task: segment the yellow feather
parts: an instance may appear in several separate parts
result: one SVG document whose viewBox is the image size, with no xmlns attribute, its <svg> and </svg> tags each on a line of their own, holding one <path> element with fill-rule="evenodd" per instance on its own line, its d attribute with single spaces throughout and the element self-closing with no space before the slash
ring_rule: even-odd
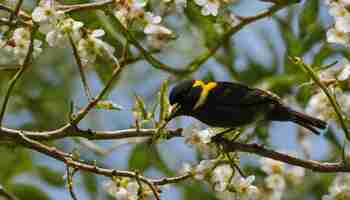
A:
<svg viewBox="0 0 350 200">
<path fill-rule="evenodd" d="M 201 106 L 206 102 L 209 92 L 217 86 L 217 83 L 213 82 L 208 82 L 210 83 L 206 84 L 202 81 L 198 80 L 197 79 L 193 85 L 193 87 L 198 87 L 198 86 L 202 88 L 202 90 L 200 96 L 198 100 L 193 108 L 193 110 L 194 110 Z"/>
</svg>

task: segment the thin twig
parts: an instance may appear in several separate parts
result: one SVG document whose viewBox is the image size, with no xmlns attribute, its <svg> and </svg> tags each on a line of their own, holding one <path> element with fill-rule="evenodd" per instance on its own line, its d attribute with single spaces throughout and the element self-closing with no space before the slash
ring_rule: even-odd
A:
<svg viewBox="0 0 350 200">
<path fill-rule="evenodd" d="M 158 191 L 158 189 L 153 183 L 149 185 L 150 189 L 151 189 L 154 196 L 157 200 L 160 200 L 160 195 Z M 136 174 L 136 182 L 138 183 L 139 187 L 139 191 L 143 192 L 141 191 L 143 190 L 141 181 L 139 172 L 135 172 Z"/>
<path fill-rule="evenodd" d="M 21 68 L 14 76 L 10 81 L 8 87 L 7 91 L 5 95 L 1 110 L 0 115 L 0 127 L 1 127 L 9 99 L 11 95 L 13 89 L 15 85 L 20 78 L 23 74 L 26 69 L 30 66 L 30 62 L 33 51 L 34 41 L 34 35 L 37 29 L 37 27 L 33 27 L 33 28 L 30 32 L 30 41 L 29 46 L 25 59 Z"/>
<path fill-rule="evenodd" d="M 237 170 L 241 177 L 246 178 L 246 175 L 245 174 L 238 165 L 232 158 L 228 152 L 225 152 L 226 156 L 227 157 L 232 168 Z"/>
<path fill-rule="evenodd" d="M 11 12 L 11 14 L 9 20 L 11 23 L 13 19 L 18 16 L 18 15 L 20 11 L 21 5 L 22 7 L 23 0 L 18 0 L 18 1 L 15 8 L 14 12 Z"/>
<path fill-rule="evenodd" d="M 16 21 L 20 21 L 20 23 L 29 25 L 33 25 L 30 23 L 22 21 L 24 20 L 31 20 L 31 16 L 24 11 L 20 9 L 19 9 L 17 14 L 15 13 L 17 12 L 10 7 L 6 5 L 0 3 L 0 10 L 2 10 L 10 13 L 11 14 L 12 14 L 17 17 Z M 21 19 L 17 18 L 19 17 L 23 19 Z M 12 19 L 11 21 L 13 21 Z"/>
<path fill-rule="evenodd" d="M 157 59 L 141 45 L 129 30 L 123 26 L 121 22 L 117 19 L 116 19 L 112 13 L 108 13 L 111 17 L 119 26 L 122 33 L 127 40 L 137 48 L 144 57 L 154 68 L 169 72 L 170 73 L 178 75 L 187 75 L 194 72 L 213 55 L 217 52 L 217 50 L 228 40 L 226 39 L 230 37 L 239 31 L 245 26 L 258 20 L 272 15 L 283 8 L 292 3 L 297 3 L 293 1 L 293 2 L 275 5 L 271 6 L 267 11 L 260 13 L 254 16 L 244 17 L 240 18 L 242 19 L 240 23 L 230 29 L 219 38 L 215 46 L 210 49 L 201 55 L 197 57 L 191 62 L 181 69 L 173 67 L 161 62 Z"/>
<path fill-rule="evenodd" d="M 14 11 L 9 7 L 5 5 L 1 4 L 0 5 L 0 10 L 7 11 L 7 12 L 11 13 Z"/>
<path fill-rule="evenodd" d="M 343 117 L 342 111 L 338 103 L 333 95 L 331 95 L 327 87 L 326 87 L 315 73 L 311 67 L 303 62 L 301 58 L 295 57 L 291 57 L 290 60 L 294 63 L 300 66 L 308 73 L 311 78 L 322 90 L 327 97 L 337 116 L 340 122 L 342 128 L 348 141 L 350 141 L 350 134 L 345 122 L 345 120 Z"/>
<path fill-rule="evenodd" d="M 71 173 L 70 168 L 67 164 L 66 168 L 67 184 L 70 195 L 73 200 L 78 200 L 78 199 L 75 194 L 73 188 L 73 177 L 75 173 L 75 171 L 72 172 Z"/>
<path fill-rule="evenodd" d="M 81 61 L 81 57 L 80 56 L 77 48 L 73 40 L 73 39 L 69 33 L 68 36 L 68 37 L 73 50 L 73 52 L 78 68 L 83 85 L 85 93 L 89 101 L 92 99 L 91 91 L 88 84 L 84 71 L 84 67 Z"/>
<path fill-rule="evenodd" d="M 21 69 L 21 66 L 19 65 L 15 65 L 11 66 L 7 65 L 0 65 L 0 71 L 17 71 Z"/>
<path fill-rule="evenodd" d="M 85 108 L 81 109 L 75 117 L 71 122 L 71 124 L 75 125 L 81 121 L 88 113 L 103 97 L 107 92 L 116 78 L 120 74 L 121 70 L 121 68 L 122 67 L 118 66 L 113 70 L 111 78 L 108 81 L 105 86 L 97 96 L 97 97 L 90 101 L 90 102 Z"/>
<path fill-rule="evenodd" d="M 7 199 L 8 200 L 18 200 L 18 198 L 13 194 L 6 190 L 0 185 L 0 196 L 1 196 Z"/>
</svg>

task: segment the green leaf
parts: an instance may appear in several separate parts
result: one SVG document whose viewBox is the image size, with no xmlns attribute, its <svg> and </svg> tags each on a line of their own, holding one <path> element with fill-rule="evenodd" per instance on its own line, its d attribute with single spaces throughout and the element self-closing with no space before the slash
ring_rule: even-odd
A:
<svg viewBox="0 0 350 200">
<path fill-rule="evenodd" d="M 315 197 L 314 199 L 322 199 L 322 196 L 326 193 L 328 192 L 329 187 L 332 182 L 334 178 L 334 174 L 329 174 L 325 173 L 327 174 L 322 174 L 322 176 L 313 176 L 311 180 L 312 181 L 311 184 L 309 191 L 313 191 L 312 192 Z"/>
<path fill-rule="evenodd" d="M 64 186 L 65 182 L 63 178 L 63 174 L 50 168 L 46 166 L 37 166 L 36 171 L 37 172 L 39 177 L 47 183 L 52 186 L 60 187 Z"/>
<path fill-rule="evenodd" d="M 248 56 L 247 59 L 248 64 L 246 69 L 240 72 L 240 79 L 249 84 L 255 84 L 261 80 L 274 74 L 275 69 L 271 69 L 271 68 L 260 63 L 256 61 L 252 57 Z"/>
<path fill-rule="evenodd" d="M 297 36 L 296 36 L 291 28 L 290 23 L 289 21 L 285 21 L 279 18 L 275 18 L 279 26 L 280 31 L 285 44 L 287 48 L 287 54 L 291 56 L 300 55 L 303 49 L 301 44 Z"/>
<path fill-rule="evenodd" d="M 117 110 L 118 111 L 123 110 L 123 107 L 122 106 L 115 103 L 111 101 L 107 100 L 101 100 L 103 101 L 98 101 L 98 102 L 95 107 L 97 109 L 113 110 Z"/>
<path fill-rule="evenodd" d="M 151 166 L 151 162 L 150 155 L 148 149 L 150 147 L 145 144 L 139 144 L 135 146 L 131 153 L 130 158 L 129 156 L 128 168 L 132 170 L 136 170 L 142 173 L 144 171 L 149 167 Z"/>
<path fill-rule="evenodd" d="M 300 36 L 301 37 L 303 38 L 308 32 L 308 31 L 313 24 L 317 21 L 319 9 L 319 0 L 308 0 L 307 2 L 306 0 L 300 12 L 298 24 L 299 24 Z"/>
<path fill-rule="evenodd" d="M 182 199 L 189 200 L 197 199 L 210 200 L 215 200 L 214 192 L 210 192 L 206 191 L 205 190 L 201 185 L 197 184 L 189 184 L 191 185 L 186 185 L 184 192 L 184 198 Z"/>
<path fill-rule="evenodd" d="M 226 69 L 231 77 L 232 78 L 237 80 L 240 81 L 240 77 L 238 72 L 235 68 L 234 64 L 235 58 L 236 60 L 235 46 L 233 42 L 233 39 L 229 37 L 226 40 L 223 44 L 223 51 L 220 52 L 220 51 L 216 53 L 215 57 L 216 61 L 222 65 L 222 67 Z"/>
<path fill-rule="evenodd" d="M 97 58 L 96 61 L 95 67 L 94 69 L 97 75 L 101 81 L 101 82 L 105 83 L 109 80 L 110 76 L 113 72 L 113 70 L 111 66 L 111 62 L 108 62 L 108 60 L 100 58 Z M 118 77 L 117 76 L 115 83 L 114 81 L 113 85 L 117 85 L 116 84 L 120 78 Z"/>
<path fill-rule="evenodd" d="M 313 61 L 312 66 L 321 66 L 323 62 L 324 61 L 330 56 L 334 53 L 332 48 L 327 44 L 324 44 L 320 49 L 315 55 L 313 58 Z"/>
<path fill-rule="evenodd" d="M 89 193 L 90 199 L 97 199 L 98 193 L 98 185 L 96 175 L 92 173 L 82 172 L 83 183 L 87 192 Z"/>
<path fill-rule="evenodd" d="M 292 74 L 281 74 L 268 77 L 264 79 L 264 84 L 268 86 L 266 87 L 271 91 L 280 95 L 283 96 L 283 94 L 290 92 L 290 87 L 293 85 L 297 85 L 303 83 L 307 80 L 305 75 L 304 75 L 301 73 L 296 73 Z"/>
<path fill-rule="evenodd" d="M 186 16 L 188 17 L 190 21 L 200 28 L 200 29 L 203 33 L 203 37 L 205 38 L 206 45 L 208 48 L 217 46 L 217 39 L 220 37 L 218 32 L 216 31 L 217 29 L 215 26 L 214 21 L 215 23 L 215 17 L 209 16 L 203 16 L 201 12 L 201 7 L 197 6 L 194 1 L 187 1 L 187 5 L 185 11 Z"/>
<path fill-rule="evenodd" d="M 160 90 L 158 94 L 158 98 L 160 107 L 159 118 L 159 122 L 160 124 L 164 121 L 168 114 L 169 107 L 169 103 L 167 95 L 168 87 L 168 82 L 166 79 L 161 85 Z"/>
<path fill-rule="evenodd" d="M 325 30 L 323 26 L 319 23 L 315 23 L 311 25 L 310 25 L 308 29 L 307 33 L 303 39 L 302 39 L 301 43 L 303 47 L 303 53 L 307 52 L 308 51 L 317 44 L 321 41 L 325 40 L 326 31 Z"/>
<path fill-rule="evenodd" d="M 133 111 L 137 113 L 138 114 L 136 115 L 141 115 L 137 117 L 143 119 L 147 119 L 148 117 L 148 112 L 147 112 L 145 104 L 143 99 L 139 95 L 135 95 L 135 102 L 134 106 Z"/>
<path fill-rule="evenodd" d="M 0 150 L 1 163 L 0 166 L 0 181 L 3 185 L 4 184 L 8 181 L 10 181 L 13 177 L 26 171 L 28 171 L 32 169 L 32 157 L 30 153 L 27 150 L 18 148 L 18 149 L 9 148 L 3 147 L 1 147 Z"/>
<path fill-rule="evenodd" d="M 130 155 L 128 165 L 130 170 L 136 170 L 142 173 L 144 171 L 151 166 L 156 168 L 166 175 L 167 176 L 174 176 L 174 174 L 161 157 L 157 149 L 154 145 L 152 146 L 151 146 L 147 144 L 139 144 L 135 146 Z"/>
<path fill-rule="evenodd" d="M 15 195 L 19 200 L 50 200 L 49 196 L 46 193 L 36 186 L 30 184 L 22 183 L 15 183 L 8 186 L 9 191 Z"/>
</svg>

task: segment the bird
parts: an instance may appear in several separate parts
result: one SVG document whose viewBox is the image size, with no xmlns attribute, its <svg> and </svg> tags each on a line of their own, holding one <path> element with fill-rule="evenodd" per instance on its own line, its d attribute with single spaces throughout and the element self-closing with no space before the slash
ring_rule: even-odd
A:
<svg viewBox="0 0 350 200">
<path fill-rule="evenodd" d="M 203 80 L 185 80 L 174 86 L 170 92 L 169 97 L 169 102 L 171 106 L 170 113 L 167 119 L 168 122 L 174 118 L 180 116 L 188 116 L 193 117 L 210 126 L 224 128 L 234 128 L 244 126 L 261 120 L 268 121 L 289 121 L 297 124 L 305 128 L 318 135 L 321 133 L 318 129 L 326 129 L 327 123 L 320 119 L 308 115 L 293 109 L 284 104 L 281 98 L 275 94 L 269 91 L 250 87 L 241 83 L 235 82 L 228 82 L 222 81 L 205 83 Z"/>
</svg>

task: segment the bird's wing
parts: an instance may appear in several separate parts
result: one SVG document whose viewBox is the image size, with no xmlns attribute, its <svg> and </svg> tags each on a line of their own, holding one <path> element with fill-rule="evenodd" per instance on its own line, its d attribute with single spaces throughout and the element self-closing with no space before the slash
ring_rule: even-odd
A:
<svg viewBox="0 0 350 200">
<path fill-rule="evenodd" d="M 270 102 L 280 102 L 280 98 L 276 95 L 267 91 L 262 90 L 248 87 L 248 86 L 242 84 L 229 82 L 219 82 L 218 86 L 212 90 L 208 99 L 208 100 L 217 105 L 226 105 L 231 106 L 236 105 L 243 105 L 262 104 Z"/>
</svg>

